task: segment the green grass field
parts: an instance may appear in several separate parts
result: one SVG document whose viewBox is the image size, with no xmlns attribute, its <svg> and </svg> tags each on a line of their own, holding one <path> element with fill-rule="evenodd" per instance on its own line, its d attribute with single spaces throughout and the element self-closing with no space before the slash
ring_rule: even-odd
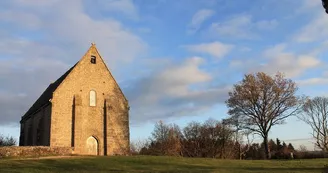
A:
<svg viewBox="0 0 328 173">
<path fill-rule="evenodd" d="M 186 158 L 154 156 L 138 156 L 124 157 L 114 156 L 112 157 L 83 157 L 61 158 L 33 159 L 4 159 L 0 160 L 0 172 L 2 173 L 9 172 L 7 173 L 32 172 L 32 173 L 39 172 L 45 173 L 54 172 L 76 172 L 80 173 L 87 172 L 180 172 L 211 173 L 217 172 L 221 173 L 258 172 L 264 173 L 267 172 L 303 172 L 324 172 L 324 165 L 328 165 L 328 159 L 296 160 L 281 161 L 277 160 L 263 161 L 259 160 L 255 161 L 247 160 L 223 160 L 215 159 L 193 158 Z"/>
</svg>

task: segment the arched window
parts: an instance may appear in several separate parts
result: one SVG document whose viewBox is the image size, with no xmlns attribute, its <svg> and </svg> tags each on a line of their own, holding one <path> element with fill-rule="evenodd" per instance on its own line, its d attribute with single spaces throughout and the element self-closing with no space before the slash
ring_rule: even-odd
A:
<svg viewBox="0 0 328 173">
<path fill-rule="evenodd" d="M 96 92 L 93 90 L 91 90 L 90 93 L 90 106 L 96 106 Z"/>
<path fill-rule="evenodd" d="M 91 62 L 92 64 L 96 64 L 96 56 L 92 55 L 91 58 Z"/>
</svg>

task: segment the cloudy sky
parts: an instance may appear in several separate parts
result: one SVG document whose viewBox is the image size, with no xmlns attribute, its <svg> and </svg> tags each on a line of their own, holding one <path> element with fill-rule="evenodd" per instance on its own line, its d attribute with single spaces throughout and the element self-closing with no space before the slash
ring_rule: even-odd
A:
<svg viewBox="0 0 328 173">
<path fill-rule="evenodd" d="M 0 133 L 18 138 L 20 118 L 50 83 L 54 81 L 79 60 L 89 47 L 91 42 L 95 42 L 98 48 L 129 101 L 131 106 L 131 140 L 143 139 L 150 135 L 154 122 L 161 120 L 167 123 L 176 123 L 182 126 L 193 120 L 203 122 L 209 118 L 220 119 L 227 117 L 227 109 L 224 102 L 227 98 L 227 94 L 233 84 L 241 80 L 245 73 L 263 71 L 272 74 L 280 71 L 298 83 L 299 93 L 314 96 L 328 95 L 328 60 L 324 58 L 328 51 L 328 16 L 324 12 L 320 0 L 279 0 L 251 0 L 245 1 L 233 0 L 83 0 L 48 0 L 13 0 L 0 2 Z M 302 139 L 310 138 L 310 128 L 295 118 L 290 118 L 285 125 L 274 127 L 270 135 L 273 139 L 277 137 L 283 140 Z"/>
</svg>

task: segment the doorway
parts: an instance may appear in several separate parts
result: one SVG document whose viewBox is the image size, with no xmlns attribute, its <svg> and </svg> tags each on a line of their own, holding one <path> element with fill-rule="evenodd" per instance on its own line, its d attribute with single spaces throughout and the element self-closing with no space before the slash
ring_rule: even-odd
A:
<svg viewBox="0 0 328 173">
<path fill-rule="evenodd" d="M 98 155 L 98 143 L 97 139 L 92 136 L 90 136 L 87 140 L 87 144 L 86 146 L 87 150 L 87 154 L 90 155 Z"/>
</svg>

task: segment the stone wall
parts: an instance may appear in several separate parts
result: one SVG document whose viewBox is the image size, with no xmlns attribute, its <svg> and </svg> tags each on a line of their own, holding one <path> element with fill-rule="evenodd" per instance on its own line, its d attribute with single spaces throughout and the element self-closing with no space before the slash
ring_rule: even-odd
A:
<svg viewBox="0 0 328 173">
<path fill-rule="evenodd" d="M 73 153 L 73 148 L 69 147 L 57 147 L 37 146 L 10 146 L 8 147 L 0 147 L 0 158 L 9 157 L 31 157 L 50 156 L 65 156 L 72 155 Z"/>
<path fill-rule="evenodd" d="M 82 155 L 84 154 L 101 155 L 127 155 L 130 149 L 129 118 L 129 107 L 128 102 L 120 88 L 93 44 L 86 53 L 74 67 L 56 89 L 53 93 L 51 103 L 46 108 L 42 108 L 29 118 L 22 121 L 21 127 L 22 129 L 20 141 L 20 145 L 27 146 L 49 146 L 52 148 L 64 147 L 65 148 L 70 147 L 74 148 L 74 153 Z M 21 152 L 25 152 L 25 149 L 17 149 L 18 155 Z M 36 147 L 42 152 L 46 149 Z M 35 149 L 31 148 L 26 150 L 30 151 Z M 92 59 L 96 59 L 96 63 L 93 62 Z M 91 93 L 95 93 L 95 97 L 92 96 Z"/>
<path fill-rule="evenodd" d="M 49 146 L 50 144 L 50 126 L 51 108 L 51 104 L 42 107 L 35 113 L 28 118 L 23 119 L 21 122 L 21 131 L 19 145 L 22 146 Z"/>
<path fill-rule="evenodd" d="M 53 94 L 52 103 L 50 147 L 74 147 L 75 153 L 80 154 L 91 154 L 89 149 L 94 148 L 87 144 L 87 140 L 91 137 L 95 138 L 97 142 L 97 152 L 91 152 L 100 155 L 125 155 L 129 150 L 129 111 L 128 102 L 125 98 L 114 78 L 109 71 L 103 60 L 94 46 L 92 46 L 59 86 Z M 90 105 L 90 91 L 96 92 L 95 105 Z M 91 56 L 96 57 L 96 63 L 92 64 L 90 60 Z"/>
</svg>

